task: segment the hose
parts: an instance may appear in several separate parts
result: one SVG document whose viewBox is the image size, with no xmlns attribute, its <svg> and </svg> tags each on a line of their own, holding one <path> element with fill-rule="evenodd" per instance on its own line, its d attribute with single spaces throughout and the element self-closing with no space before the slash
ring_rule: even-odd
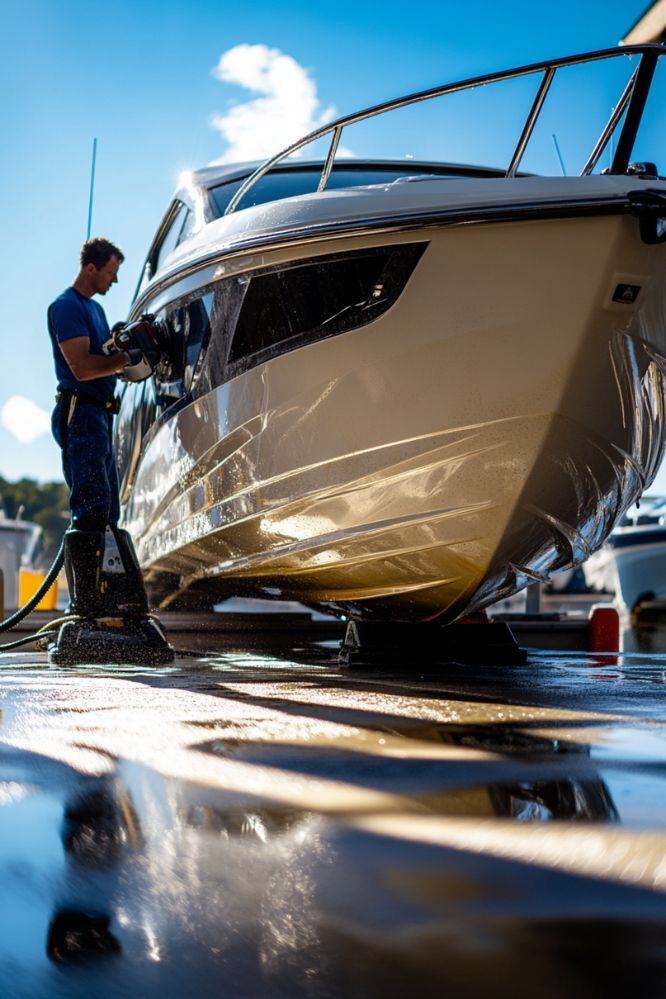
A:
<svg viewBox="0 0 666 999">
<path fill-rule="evenodd" d="M 55 629 L 46 631 L 43 630 L 35 634 L 26 636 L 12 642 L 0 645 L 0 651 L 8 651 L 20 647 L 20 646 L 32 643 L 46 637 L 54 636 L 58 633 L 58 629 Z"/>
<path fill-rule="evenodd" d="M 57 577 L 62 567 L 64 560 L 64 549 L 65 543 L 64 537 L 59 550 L 44 580 L 35 593 L 22 608 L 18 609 L 15 613 L 5 620 L 0 622 L 0 633 L 9 630 L 25 618 L 37 605 L 47 592 Z M 6 649 L 19 644 L 24 644 L 26 640 L 22 639 L 17 643 L 1 646 L 0 649 Z"/>
<path fill-rule="evenodd" d="M 24 637 L 10 643 L 0 644 L 0 652 L 10 650 L 34 642 L 39 642 L 44 639 L 57 635 L 62 624 L 81 620 L 80 616 L 76 615 L 65 615 L 47 623 L 43 627 L 33 634 Z"/>
</svg>

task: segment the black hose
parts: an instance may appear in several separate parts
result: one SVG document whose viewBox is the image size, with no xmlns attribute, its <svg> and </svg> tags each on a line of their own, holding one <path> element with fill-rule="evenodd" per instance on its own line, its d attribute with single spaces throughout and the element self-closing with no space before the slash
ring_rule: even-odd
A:
<svg viewBox="0 0 666 999">
<path fill-rule="evenodd" d="M 58 633 L 58 628 L 50 630 L 39 632 L 5 644 L 0 645 L 0 651 L 6 651 L 25 645 L 39 641 L 43 638 L 53 636 Z"/>
<path fill-rule="evenodd" d="M 65 540 L 63 539 L 59 551 L 43 582 L 27 603 L 8 618 L 0 623 L 0 633 L 9 630 L 25 618 L 36 606 L 44 596 L 57 577 L 63 565 Z M 17 643 L 11 643 L 0 648 L 5 649 L 13 647 L 17 644 L 24 644 L 26 640 L 21 640 Z"/>
</svg>

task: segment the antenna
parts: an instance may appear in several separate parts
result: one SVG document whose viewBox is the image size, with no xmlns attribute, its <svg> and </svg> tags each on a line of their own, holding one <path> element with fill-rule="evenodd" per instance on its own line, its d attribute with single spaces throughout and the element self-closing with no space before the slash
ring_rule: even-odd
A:
<svg viewBox="0 0 666 999">
<path fill-rule="evenodd" d="M 561 153 L 557 138 L 555 134 L 556 133 L 552 133 L 552 137 L 562 173 L 563 176 L 567 176 L 565 167 Z"/>
<path fill-rule="evenodd" d="M 93 140 L 90 185 L 87 227 L 86 241 L 90 238 L 91 233 L 92 213 L 93 208 L 94 186 L 96 164 L 97 144 L 97 139 L 96 136 Z"/>
</svg>

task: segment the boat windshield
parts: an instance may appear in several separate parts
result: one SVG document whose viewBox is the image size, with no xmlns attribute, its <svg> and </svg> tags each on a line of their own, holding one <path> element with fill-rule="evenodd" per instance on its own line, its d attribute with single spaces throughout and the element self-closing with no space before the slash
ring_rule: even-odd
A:
<svg viewBox="0 0 666 999">
<path fill-rule="evenodd" d="M 485 176 L 504 176 L 503 172 L 466 166 L 408 163 L 403 166 L 395 164 L 362 165 L 356 166 L 342 165 L 333 168 L 327 186 L 328 190 L 405 182 L 446 177 Z M 243 202 L 243 207 L 250 207 L 295 196 L 317 192 L 323 164 L 319 163 L 306 167 L 280 168 L 261 177 L 248 193 Z M 248 177 L 243 177 L 214 186 L 209 190 L 215 217 L 220 217 L 225 213 L 231 200 Z"/>
<path fill-rule="evenodd" d="M 666 499 L 662 498 L 644 497 L 641 501 L 640 506 L 633 506 L 626 512 L 618 526 L 623 527 L 633 527 L 653 524 L 666 525 Z"/>
<path fill-rule="evenodd" d="M 339 167 L 349 157 L 391 159 L 397 167 L 393 180 L 420 172 L 411 161 L 399 168 L 399 159 L 488 163 L 502 167 L 501 171 L 479 171 L 478 176 L 516 177 L 520 169 L 546 176 L 633 173 L 656 180 L 659 175 L 652 155 L 643 162 L 631 161 L 637 139 L 657 65 L 666 48 L 660 45 L 643 45 L 601 50 L 538 63 L 451 83 L 380 104 L 328 123 L 269 158 L 243 181 L 213 189 L 216 207 L 225 214 L 270 200 L 337 187 L 351 187 L 350 175 Z M 322 159 L 318 171 L 291 169 L 287 162 L 307 150 L 312 158 Z M 360 175 L 359 184 L 374 182 Z"/>
</svg>

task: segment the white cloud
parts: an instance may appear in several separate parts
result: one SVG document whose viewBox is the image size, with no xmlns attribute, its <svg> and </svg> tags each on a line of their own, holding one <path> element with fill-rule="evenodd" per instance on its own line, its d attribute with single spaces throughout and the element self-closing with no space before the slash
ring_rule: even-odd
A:
<svg viewBox="0 0 666 999">
<path fill-rule="evenodd" d="M 335 107 L 322 107 L 317 92 L 317 86 L 307 70 L 292 57 L 262 44 L 240 44 L 224 52 L 212 73 L 221 82 L 239 85 L 258 95 L 255 99 L 232 105 L 226 114 L 217 114 L 212 117 L 211 124 L 228 144 L 228 148 L 216 162 L 223 163 L 266 158 L 329 121 L 335 116 Z"/>
<path fill-rule="evenodd" d="M 14 395 L 7 400 L 0 411 L 0 423 L 7 430 L 21 443 L 26 444 L 32 443 L 40 437 L 50 432 L 50 415 L 29 398 L 19 395 Z"/>
</svg>

